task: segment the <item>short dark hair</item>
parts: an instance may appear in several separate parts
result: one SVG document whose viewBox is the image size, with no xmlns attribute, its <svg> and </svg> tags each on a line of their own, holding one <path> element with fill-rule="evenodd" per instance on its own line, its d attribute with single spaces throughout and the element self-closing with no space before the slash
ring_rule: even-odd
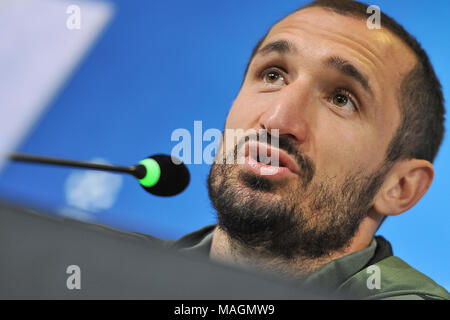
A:
<svg viewBox="0 0 450 320">
<path fill-rule="evenodd" d="M 391 141 L 386 153 L 386 161 L 392 163 L 398 160 L 410 159 L 414 158 L 427 160 L 433 162 L 437 154 L 444 135 L 444 117 L 445 113 L 443 96 L 441 86 L 427 55 L 417 40 L 392 18 L 381 12 L 381 22 L 383 26 L 403 41 L 415 54 L 418 60 L 415 66 L 406 74 L 402 80 L 398 97 L 401 115 L 400 123 Z M 299 8 L 294 12 L 313 7 L 319 7 L 331 10 L 341 15 L 367 19 L 367 4 L 350 0 L 316 0 Z M 244 75 L 244 80 L 250 64 L 269 32 L 259 40 L 253 51 Z"/>
</svg>

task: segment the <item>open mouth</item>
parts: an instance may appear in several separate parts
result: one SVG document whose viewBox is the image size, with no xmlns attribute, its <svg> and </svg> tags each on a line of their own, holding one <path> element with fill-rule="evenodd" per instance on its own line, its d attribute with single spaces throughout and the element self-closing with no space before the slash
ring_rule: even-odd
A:
<svg viewBox="0 0 450 320">
<path fill-rule="evenodd" d="M 253 141 L 249 141 L 245 146 L 245 168 L 256 174 L 277 177 L 283 177 L 288 175 L 297 174 L 300 172 L 299 167 L 293 157 L 283 150 L 261 142 Z"/>
</svg>

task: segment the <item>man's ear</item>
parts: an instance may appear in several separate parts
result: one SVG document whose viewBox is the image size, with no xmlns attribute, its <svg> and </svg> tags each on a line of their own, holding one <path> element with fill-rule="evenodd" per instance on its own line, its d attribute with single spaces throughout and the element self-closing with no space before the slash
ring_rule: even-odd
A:
<svg viewBox="0 0 450 320">
<path fill-rule="evenodd" d="M 382 186 L 375 197 L 373 207 L 378 214 L 385 215 L 396 215 L 400 214 L 414 206 L 426 192 L 431 185 L 434 175 L 434 170 L 433 166 L 429 161 L 416 159 L 409 159 L 400 161 L 394 164 L 388 173 Z"/>
</svg>

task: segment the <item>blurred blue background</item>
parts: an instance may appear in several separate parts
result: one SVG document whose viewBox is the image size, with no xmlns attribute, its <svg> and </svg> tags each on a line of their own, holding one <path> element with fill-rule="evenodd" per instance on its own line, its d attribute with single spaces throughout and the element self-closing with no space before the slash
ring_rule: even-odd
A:
<svg viewBox="0 0 450 320">
<path fill-rule="evenodd" d="M 178 128 L 184 128 L 193 133 L 194 121 L 202 121 L 203 131 L 210 128 L 222 129 L 229 108 L 238 92 L 247 61 L 256 42 L 274 22 L 306 2 L 289 0 L 279 1 L 268 0 L 224 1 L 197 0 L 185 1 L 168 0 L 164 1 L 110 0 L 115 12 L 109 24 L 59 91 L 17 149 L 22 152 L 83 160 L 101 159 L 118 165 L 130 165 L 149 155 L 157 153 L 170 153 L 177 142 L 171 142 L 171 133 Z M 215 214 L 207 195 L 206 180 L 209 169 L 207 164 L 188 164 L 191 174 L 191 184 L 185 192 L 173 198 L 161 198 L 149 195 L 141 189 L 133 178 L 126 176 L 88 174 L 82 170 L 13 163 L 8 163 L 0 174 L 0 197 L 24 205 L 36 207 L 54 214 L 63 215 L 110 225 L 122 229 L 145 233 L 171 240 L 215 221 Z M 413 209 L 399 216 L 387 219 L 378 232 L 392 243 L 395 254 L 448 289 L 450 285 L 449 226 L 450 218 L 447 200 L 450 188 L 450 143 L 447 136 L 435 163 L 436 175 L 431 189 Z M 370 1 L 397 20 L 420 41 L 429 55 L 443 86 L 445 99 L 450 100 L 449 19 L 450 3 L 446 1 L 386 1 Z M 102 191 L 96 195 L 92 184 Z"/>
</svg>

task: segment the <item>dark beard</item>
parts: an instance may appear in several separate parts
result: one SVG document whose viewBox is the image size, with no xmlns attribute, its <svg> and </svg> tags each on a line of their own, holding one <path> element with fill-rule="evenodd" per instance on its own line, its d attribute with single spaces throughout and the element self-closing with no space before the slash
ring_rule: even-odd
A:
<svg viewBox="0 0 450 320">
<path fill-rule="evenodd" d="M 368 176 L 359 172 L 347 177 L 341 185 L 329 178 L 323 177 L 320 183 L 312 181 L 315 169 L 311 159 L 298 154 L 290 141 L 281 137 L 279 147 L 285 150 L 297 159 L 302 170 L 300 180 L 295 188 L 283 186 L 281 196 L 268 198 L 269 194 L 276 192 L 278 186 L 269 179 L 238 170 L 237 165 L 213 163 L 208 179 L 209 196 L 217 212 L 219 227 L 227 233 L 231 240 L 248 249 L 253 249 L 263 256 L 290 259 L 295 257 L 318 258 L 328 255 L 349 245 L 361 222 L 367 215 L 374 197 L 382 183 L 389 168 L 384 164 Z M 248 196 L 248 189 L 255 191 Z"/>
</svg>

